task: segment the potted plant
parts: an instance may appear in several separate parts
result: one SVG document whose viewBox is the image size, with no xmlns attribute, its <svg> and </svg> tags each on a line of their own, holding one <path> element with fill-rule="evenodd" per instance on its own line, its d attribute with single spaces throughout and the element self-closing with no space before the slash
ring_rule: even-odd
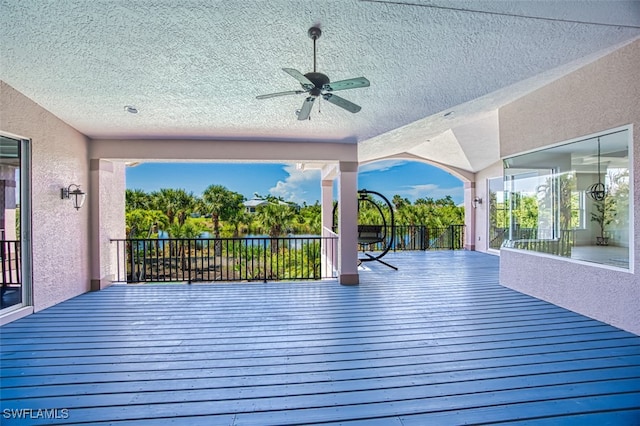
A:
<svg viewBox="0 0 640 426">
<path fill-rule="evenodd" d="M 612 197 L 607 193 L 604 199 L 605 200 L 594 202 L 595 211 L 591 212 L 591 221 L 597 223 L 600 229 L 600 235 L 596 237 L 596 245 L 603 246 L 607 246 L 609 243 L 609 238 L 606 234 L 606 227 L 615 220 L 616 212 L 615 203 Z"/>
</svg>

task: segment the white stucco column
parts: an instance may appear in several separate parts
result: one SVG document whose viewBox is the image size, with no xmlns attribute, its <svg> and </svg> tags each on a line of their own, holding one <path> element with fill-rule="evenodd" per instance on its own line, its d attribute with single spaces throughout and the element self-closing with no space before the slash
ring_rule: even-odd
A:
<svg viewBox="0 0 640 426">
<path fill-rule="evenodd" d="M 465 219 L 465 226 L 464 249 L 466 250 L 475 251 L 476 227 L 477 208 L 474 208 L 473 201 L 476 196 L 476 187 L 475 182 L 464 182 L 464 197 Z"/>
<path fill-rule="evenodd" d="M 125 239 L 125 221 L 124 217 L 125 205 L 125 167 L 123 163 L 96 159 L 91 159 L 90 164 L 90 186 L 87 195 L 90 212 L 90 246 L 91 254 L 90 258 L 91 290 L 96 291 L 108 287 L 116 278 L 118 274 L 117 267 L 117 245 L 109 241 L 113 239 Z M 120 267 L 124 269 L 124 262 L 120 261 Z M 124 276 L 124 271 L 120 271 L 120 275 Z"/>
<path fill-rule="evenodd" d="M 321 213 L 322 227 L 327 229 L 332 230 L 333 222 L 333 180 L 324 180 L 324 178 L 321 182 Z"/>
<path fill-rule="evenodd" d="M 333 228 L 333 179 L 321 179 L 321 222 L 322 230 L 321 235 L 325 238 L 334 237 Z M 333 240 L 327 240 L 323 239 L 321 245 L 321 269 L 324 276 L 333 276 L 337 268 L 337 254 L 338 250 L 337 243 Z"/>
<path fill-rule="evenodd" d="M 338 189 L 339 217 L 339 280 L 342 285 L 359 285 L 358 264 L 357 225 L 358 215 L 357 180 L 358 162 L 340 162 L 339 167 L 339 185 Z"/>
</svg>

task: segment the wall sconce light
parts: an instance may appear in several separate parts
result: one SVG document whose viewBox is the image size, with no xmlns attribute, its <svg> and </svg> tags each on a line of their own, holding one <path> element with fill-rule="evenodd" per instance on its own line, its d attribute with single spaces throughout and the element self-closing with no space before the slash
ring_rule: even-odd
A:
<svg viewBox="0 0 640 426">
<path fill-rule="evenodd" d="M 478 207 L 477 206 L 478 204 L 482 204 L 482 198 L 478 197 L 476 197 L 472 200 L 472 204 L 474 209 Z"/>
<path fill-rule="evenodd" d="M 81 190 L 79 185 L 72 184 L 65 188 L 61 188 L 61 199 L 73 199 L 73 205 L 76 210 L 79 210 L 83 205 L 86 197 L 86 193 Z"/>
</svg>

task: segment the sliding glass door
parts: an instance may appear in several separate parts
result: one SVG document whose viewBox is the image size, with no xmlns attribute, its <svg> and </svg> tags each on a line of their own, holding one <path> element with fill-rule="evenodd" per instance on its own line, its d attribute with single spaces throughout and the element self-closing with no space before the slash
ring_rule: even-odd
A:
<svg viewBox="0 0 640 426">
<path fill-rule="evenodd" d="M 1 297 L 0 314 L 30 304 L 30 278 L 29 257 L 30 249 L 28 245 L 30 237 L 30 206 L 28 173 L 29 169 L 29 141 L 5 136 L 0 133 L 0 265 Z"/>
</svg>

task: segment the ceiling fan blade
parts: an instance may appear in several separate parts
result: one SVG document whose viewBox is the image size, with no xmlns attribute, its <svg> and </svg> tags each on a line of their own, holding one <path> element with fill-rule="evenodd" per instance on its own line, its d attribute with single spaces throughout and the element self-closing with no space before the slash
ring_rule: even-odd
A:
<svg viewBox="0 0 640 426">
<path fill-rule="evenodd" d="M 370 86 L 369 80 L 364 77 L 359 77 L 357 78 L 348 79 L 335 82 L 331 82 L 324 85 L 322 89 L 326 91 L 335 91 L 348 89 L 368 87 Z"/>
<path fill-rule="evenodd" d="M 304 120 L 308 119 L 315 99 L 316 98 L 312 96 L 308 96 L 305 100 L 301 108 L 298 113 L 298 120 Z"/>
<path fill-rule="evenodd" d="M 284 71 L 301 83 L 303 87 L 307 90 L 309 90 L 315 87 L 315 85 L 306 77 L 303 74 L 296 70 L 291 68 L 283 68 L 283 72 Z"/>
<path fill-rule="evenodd" d="M 289 91 L 274 93 L 256 96 L 256 99 L 265 99 L 282 96 L 300 94 L 305 93 L 305 91 L 301 90 L 296 90 L 294 91 Z"/>
<path fill-rule="evenodd" d="M 335 95 L 328 93 L 323 95 L 323 98 L 327 101 L 344 109 L 350 112 L 355 113 L 359 112 L 361 109 L 361 107 L 345 99 Z"/>
</svg>

